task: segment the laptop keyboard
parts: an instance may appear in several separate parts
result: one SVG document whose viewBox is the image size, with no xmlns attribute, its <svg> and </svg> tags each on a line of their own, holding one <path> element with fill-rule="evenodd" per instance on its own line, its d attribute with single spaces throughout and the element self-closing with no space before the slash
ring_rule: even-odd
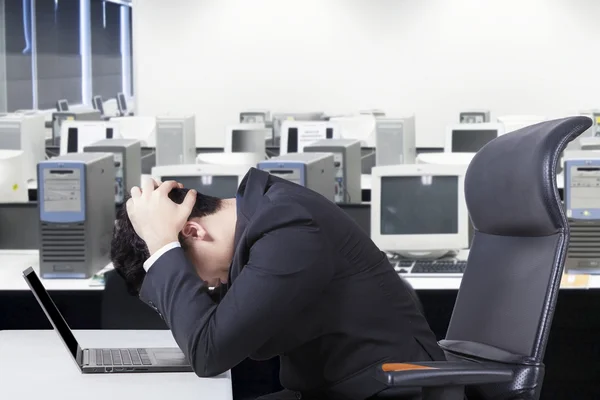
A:
<svg viewBox="0 0 600 400">
<path fill-rule="evenodd" d="M 127 366 L 146 365 L 152 365 L 150 358 L 145 349 L 95 349 L 96 355 L 96 365 L 111 366 L 119 366 L 123 365 Z"/>
</svg>

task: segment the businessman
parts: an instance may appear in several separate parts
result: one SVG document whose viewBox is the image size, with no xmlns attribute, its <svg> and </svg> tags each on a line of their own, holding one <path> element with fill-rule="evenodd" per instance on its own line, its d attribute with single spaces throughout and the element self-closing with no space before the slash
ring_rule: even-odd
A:
<svg viewBox="0 0 600 400">
<path fill-rule="evenodd" d="M 374 378 L 374 368 L 378 363 L 444 360 L 444 355 L 405 282 L 399 278 L 385 256 L 362 229 L 336 205 L 313 191 L 252 168 L 241 183 L 236 198 L 220 200 L 185 189 L 175 182 L 166 182 L 156 186 L 151 183 L 131 189 L 131 196 L 116 223 L 111 255 L 116 270 L 124 277 L 132 291 L 162 316 L 198 376 L 214 376 L 230 369 L 248 357 L 258 360 L 280 356 L 280 379 L 286 390 L 261 399 L 366 399 L 383 390 L 384 386 Z"/>
</svg>

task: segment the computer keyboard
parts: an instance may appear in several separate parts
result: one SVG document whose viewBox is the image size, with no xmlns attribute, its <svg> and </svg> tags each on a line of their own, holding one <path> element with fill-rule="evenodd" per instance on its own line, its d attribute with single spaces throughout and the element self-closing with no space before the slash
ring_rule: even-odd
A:
<svg viewBox="0 0 600 400">
<path fill-rule="evenodd" d="M 412 268 L 411 273 L 428 273 L 437 274 L 435 273 L 450 274 L 454 273 L 457 274 L 461 274 L 465 271 L 467 263 L 466 261 L 458 260 L 431 261 L 417 260 Z"/>
<path fill-rule="evenodd" d="M 153 365 L 145 349 L 95 349 L 96 355 L 96 365 L 112 366 L 115 365 Z"/>
<path fill-rule="evenodd" d="M 426 260 L 392 259 L 390 261 L 398 273 L 403 274 L 461 274 L 465 271 L 467 262 L 463 260 Z"/>
</svg>

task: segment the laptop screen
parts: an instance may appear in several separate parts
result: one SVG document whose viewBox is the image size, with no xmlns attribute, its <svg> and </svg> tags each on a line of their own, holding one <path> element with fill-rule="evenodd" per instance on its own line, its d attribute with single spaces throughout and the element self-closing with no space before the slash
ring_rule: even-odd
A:
<svg viewBox="0 0 600 400">
<path fill-rule="evenodd" d="M 75 360 L 77 361 L 77 355 L 81 350 L 78 343 L 71 330 L 46 290 L 34 270 L 31 267 L 23 272 L 24 277 L 35 297 L 53 326 L 63 341 Z"/>
</svg>

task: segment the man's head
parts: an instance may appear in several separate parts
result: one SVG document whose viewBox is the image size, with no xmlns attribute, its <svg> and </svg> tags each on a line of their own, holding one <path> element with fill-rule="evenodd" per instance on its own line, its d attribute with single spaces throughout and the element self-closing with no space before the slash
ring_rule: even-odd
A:
<svg viewBox="0 0 600 400">
<path fill-rule="evenodd" d="M 233 254 L 233 243 L 235 228 L 235 207 L 231 207 L 233 200 L 223 200 L 198 193 L 196 197 L 196 202 L 187 222 L 179 235 L 179 241 L 189 260 L 194 266 L 199 276 L 210 284 L 217 285 L 221 281 L 226 281 L 229 268 Z M 146 243 L 137 235 L 130 221 L 125 206 L 118 213 L 111 244 L 111 260 L 116 270 L 125 280 L 131 294 L 138 294 L 146 274 L 143 264 L 150 256 Z M 188 189 L 173 189 L 169 194 L 169 198 L 177 204 L 181 204 L 186 196 Z"/>
</svg>

